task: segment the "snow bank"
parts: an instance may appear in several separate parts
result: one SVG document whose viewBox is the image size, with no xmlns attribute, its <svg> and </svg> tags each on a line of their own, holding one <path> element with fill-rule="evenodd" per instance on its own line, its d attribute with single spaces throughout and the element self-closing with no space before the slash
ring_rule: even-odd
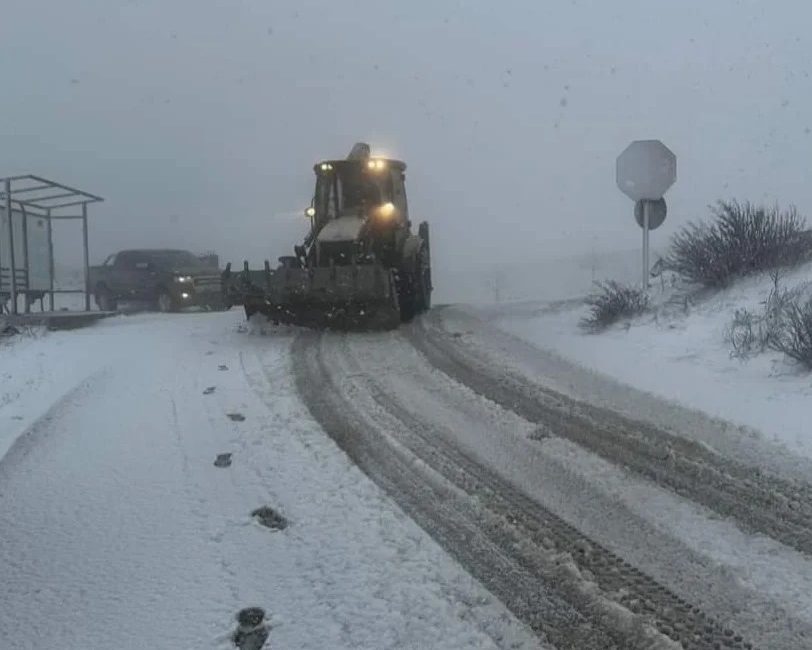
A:
<svg viewBox="0 0 812 650">
<path fill-rule="evenodd" d="M 588 368 L 610 376 L 639 389 L 759 432 L 768 440 L 782 444 L 795 453 L 812 458 L 812 433 L 809 426 L 809 414 L 812 403 L 812 375 L 791 364 L 780 354 L 768 352 L 747 360 L 732 358 L 724 336 L 736 309 L 746 308 L 758 312 L 772 287 L 772 280 L 766 275 L 747 279 L 702 301 L 686 302 L 667 288 L 653 287 L 653 299 L 661 307 L 657 314 L 614 327 L 601 334 L 583 334 L 577 326 L 585 311 L 584 306 L 565 304 L 558 309 L 519 309 L 497 320 L 499 327 L 540 347 L 551 350 Z M 810 279 L 812 267 L 807 266 L 785 276 L 782 285 L 789 288 Z"/>
</svg>

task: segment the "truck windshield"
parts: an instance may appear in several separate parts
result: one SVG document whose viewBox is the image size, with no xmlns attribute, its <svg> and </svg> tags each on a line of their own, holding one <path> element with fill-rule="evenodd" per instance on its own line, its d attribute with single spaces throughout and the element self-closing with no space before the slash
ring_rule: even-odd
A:
<svg viewBox="0 0 812 650">
<path fill-rule="evenodd" d="M 166 267 L 205 267 L 204 263 L 198 258 L 190 252 L 181 250 L 173 251 L 161 251 L 148 254 L 151 261 L 159 266 Z"/>
</svg>

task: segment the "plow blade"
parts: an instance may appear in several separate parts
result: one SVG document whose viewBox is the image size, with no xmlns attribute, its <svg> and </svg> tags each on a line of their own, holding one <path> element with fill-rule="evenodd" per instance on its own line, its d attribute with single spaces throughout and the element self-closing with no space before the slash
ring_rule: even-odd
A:
<svg viewBox="0 0 812 650">
<path fill-rule="evenodd" d="M 394 272 L 376 264 L 365 265 L 306 268 L 278 268 L 253 271 L 246 268 L 240 273 L 232 273 L 228 267 L 223 278 L 223 284 L 229 304 L 244 304 L 247 316 L 261 312 L 274 322 L 312 327 L 350 330 L 395 329 L 400 323 L 400 313 Z"/>
</svg>

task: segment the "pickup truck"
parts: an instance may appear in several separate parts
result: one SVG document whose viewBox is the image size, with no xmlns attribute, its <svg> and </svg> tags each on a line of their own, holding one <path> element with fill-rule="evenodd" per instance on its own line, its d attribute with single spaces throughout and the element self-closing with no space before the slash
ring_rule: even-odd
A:
<svg viewBox="0 0 812 650">
<path fill-rule="evenodd" d="M 147 301 L 163 312 L 173 312 L 188 306 L 198 306 L 216 309 L 227 308 L 222 294 L 220 270 L 188 251 L 168 249 L 141 249 L 137 250 L 124 250 L 109 256 L 102 265 L 90 267 L 90 283 L 98 308 L 104 311 L 116 311 L 119 301 Z"/>
</svg>

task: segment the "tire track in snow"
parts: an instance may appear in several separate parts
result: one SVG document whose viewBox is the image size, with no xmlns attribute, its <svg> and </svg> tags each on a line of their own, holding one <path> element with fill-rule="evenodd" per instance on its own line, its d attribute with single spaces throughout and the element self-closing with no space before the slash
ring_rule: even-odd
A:
<svg viewBox="0 0 812 650">
<path fill-rule="evenodd" d="M 328 360 L 344 381 L 363 382 L 399 404 L 445 440 L 578 529 L 677 594 L 765 649 L 806 647 L 812 634 L 812 563 L 800 553 L 768 537 L 743 533 L 735 523 L 650 481 L 646 481 L 560 437 L 549 435 L 537 439 L 538 430 L 532 423 L 483 398 L 430 365 L 402 336 L 347 337 L 340 353 L 327 348 Z M 353 392 L 354 401 L 374 412 L 370 389 Z M 390 372 L 395 361 L 398 372 Z"/>
<path fill-rule="evenodd" d="M 445 519 L 453 517 L 453 508 L 443 505 L 448 497 L 448 486 L 444 481 L 436 485 L 414 474 L 414 459 L 411 455 L 401 456 L 394 454 L 387 457 L 386 468 L 378 476 L 376 483 L 386 491 L 392 476 L 397 476 L 410 483 L 415 502 L 434 503 L 444 514 Z M 448 601 L 465 607 L 464 612 L 455 615 L 462 619 L 467 619 L 476 624 L 479 631 L 489 637 L 495 647 L 505 648 L 522 647 L 551 647 L 542 638 L 539 645 L 534 643 L 525 645 L 505 634 L 502 625 L 505 621 L 500 614 L 500 624 L 494 625 L 492 621 L 484 624 L 477 612 L 490 607 L 488 600 L 472 600 L 472 592 L 453 581 L 442 583 L 443 592 L 447 594 Z M 290 380 L 286 378 L 287 372 L 271 371 L 260 358 L 242 355 L 241 368 L 246 381 L 258 398 L 264 402 L 272 413 L 278 410 L 273 396 L 281 392 L 298 392 Z M 298 426 L 291 426 L 291 433 L 306 450 L 312 461 L 319 465 L 329 462 L 329 454 L 326 458 L 320 450 L 322 431 L 312 434 Z M 497 554 L 493 554 L 493 572 L 500 572 L 505 578 L 517 575 L 510 564 Z M 354 492 L 357 488 L 357 483 L 350 472 L 346 477 L 346 485 L 339 480 L 330 486 L 335 493 Z M 346 619 L 333 618 L 335 625 L 341 629 L 341 636 L 348 647 L 353 647 L 351 626 Z M 413 642 L 405 643 L 379 640 L 377 647 L 412 647 Z M 459 546 L 464 546 L 469 539 L 473 539 L 476 532 L 472 530 L 452 540 Z M 390 533 L 384 530 L 393 546 L 401 547 L 403 543 L 396 530 Z M 287 363 L 291 376 L 299 376 L 296 367 L 299 360 L 294 348 L 292 363 Z M 538 584 L 530 582 L 523 587 L 527 592 L 538 591 Z M 405 539 L 407 548 L 412 544 L 420 545 L 421 537 Z M 391 587 L 381 585 L 382 598 Z M 412 561 L 411 552 L 406 552 L 405 561 Z M 319 574 L 325 573 L 325 569 L 318 565 Z M 333 617 L 332 607 L 327 617 Z M 309 408 L 303 404 L 301 408 L 305 411 Z M 451 544 L 442 544 L 446 549 Z M 413 622 L 420 625 L 420 619 Z"/>
<path fill-rule="evenodd" d="M 370 390 L 378 408 L 360 411 L 356 391 L 369 391 L 356 367 L 337 378 L 339 371 L 324 358 L 325 337 L 303 335 L 294 344 L 297 384 L 314 417 L 359 466 L 394 497 L 402 507 L 525 622 L 560 647 L 599 648 L 662 648 L 671 647 L 702 648 L 725 647 L 746 648 L 751 646 L 706 615 L 524 495 L 435 434 L 431 427 L 382 391 Z M 567 552 L 572 549 L 585 549 L 574 558 Z"/>
<path fill-rule="evenodd" d="M 456 336 L 422 320 L 404 330 L 406 336 L 434 367 L 488 399 L 553 433 L 569 440 L 615 464 L 737 522 L 745 531 L 765 534 L 782 543 L 801 552 L 812 554 L 812 487 L 786 481 L 724 458 L 694 442 L 671 434 L 646 423 L 633 420 L 610 410 L 585 403 L 526 380 L 503 368 L 496 368 L 478 355 Z"/>
<path fill-rule="evenodd" d="M 269 400 L 268 389 L 280 379 L 271 375 L 265 367 L 260 364 L 254 368 L 250 368 L 242 351 L 239 356 L 240 360 L 240 370 L 245 381 L 257 398 L 265 404 L 270 414 L 275 411 L 273 402 Z M 348 647 L 352 646 L 347 621 L 333 616 L 333 622 L 341 631 L 342 642 Z M 302 444 L 314 453 L 314 460 L 321 462 L 319 455 L 312 448 L 307 440 L 302 439 Z M 251 467 L 257 479 L 262 479 L 262 472 L 256 467 Z M 316 566 L 322 579 L 325 572 L 322 566 Z M 342 486 L 336 484 L 335 489 L 340 490 Z"/>
</svg>

